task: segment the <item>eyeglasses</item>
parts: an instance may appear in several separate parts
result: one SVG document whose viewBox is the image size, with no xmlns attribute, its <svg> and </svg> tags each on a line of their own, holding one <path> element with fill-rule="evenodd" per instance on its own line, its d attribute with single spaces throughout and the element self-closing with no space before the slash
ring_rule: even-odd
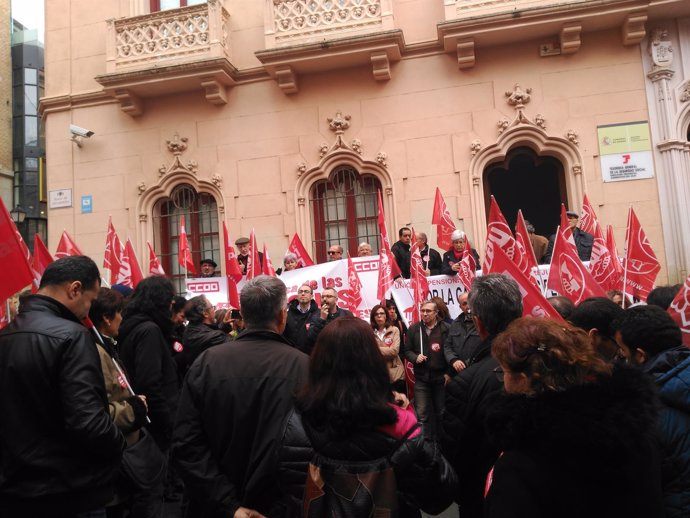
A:
<svg viewBox="0 0 690 518">
<path fill-rule="evenodd" d="M 493 369 L 493 372 L 499 382 L 502 383 L 504 382 L 504 372 L 502 368 L 501 367 L 497 367 Z"/>
<path fill-rule="evenodd" d="M 311 291 L 309 290 L 298 290 L 297 294 L 311 294 Z"/>
</svg>

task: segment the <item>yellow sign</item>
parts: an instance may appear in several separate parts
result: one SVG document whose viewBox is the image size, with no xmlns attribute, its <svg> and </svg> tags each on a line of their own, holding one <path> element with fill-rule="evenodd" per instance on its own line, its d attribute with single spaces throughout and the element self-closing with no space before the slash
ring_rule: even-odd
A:
<svg viewBox="0 0 690 518">
<path fill-rule="evenodd" d="M 597 129 L 600 156 L 601 155 L 606 155 L 645 151 L 652 151 L 648 122 L 644 121 L 638 122 L 600 126 Z"/>
</svg>

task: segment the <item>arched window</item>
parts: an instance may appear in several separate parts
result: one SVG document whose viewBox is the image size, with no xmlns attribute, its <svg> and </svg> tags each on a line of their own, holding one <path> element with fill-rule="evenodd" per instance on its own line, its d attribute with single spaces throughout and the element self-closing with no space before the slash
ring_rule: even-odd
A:
<svg viewBox="0 0 690 518">
<path fill-rule="evenodd" d="M 213 195 L 206 193 L 197 193 L 194 188 L 188 185 L 179 185 L 174 189 L 169 198 L 159 199 L 154 208 L 154 227 L 157 231 L 155 248 L 160 251 L 160 259 L 165 272 L 170 276 L 179 294 L 184 294 L 185 290 L 184 281 L 185 273 L 178 264 L 178 250 L 180 223 L 180 217 L 184 216 L 187 235 L 193 258 L 199 272 L 199 261 L 205 258 L 210 258 L 220 265 L 222 255 L 220 251 L 218 217 L 217 205 Z"/>
<path fill-rule="evenodd" d="M 349 249 L 351 256 L 356 256 L 358 244 L 364 240 L 370 243 L 374 254 L 378 254 L 379 244 L 379 233 L 377 225 L 377 191 L 382 188 L 378 179 L 372 175 L 361 175 L 351 167 L 338 167 L 331 174 L 328 180 L 322 180 L 314 184 L 310 192 L 310 205 L 313 216 L 313 241 L 317 262 L 326 262 L 328 247 L 337 244 L 342 246 L 346 255 Z"/>
</svg>

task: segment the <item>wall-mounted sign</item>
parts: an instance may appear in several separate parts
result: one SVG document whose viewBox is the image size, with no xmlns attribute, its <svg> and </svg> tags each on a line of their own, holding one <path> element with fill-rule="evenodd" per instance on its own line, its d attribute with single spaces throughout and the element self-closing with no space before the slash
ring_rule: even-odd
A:
<svg viewBox="0 0 690 518">
<path fill-rule="evenodd" d="M 650 178 L 654 177 L 653 157 L 648 121 L 638 122 L 600 126 L 597 129 L 602 176 L 604 182 L 609 182 Z"/>
<path fill-rule="evenodd" d="M 49 191 L 49 209 L 72 207 L 72 188 L 68 189 L 53 190 Z"/>
<path fill-rule="evenodd" d="M 85 195 L 81 197 L 81 213 L 83 214 L 92 213 L 93 209 L 93 199 L 92 195 Z"/>
</svg>

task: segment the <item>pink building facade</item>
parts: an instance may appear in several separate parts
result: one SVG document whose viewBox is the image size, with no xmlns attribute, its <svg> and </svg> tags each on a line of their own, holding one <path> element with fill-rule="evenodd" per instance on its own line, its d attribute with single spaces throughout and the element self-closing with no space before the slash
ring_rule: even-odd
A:
<svg viewBox="0 0 690 518">
<path fill-rule="evenodd" d="M 45 120 L 49 192 L 72 198 L 49 208 L 49 246 L 53 251 L 64 228 L 71 233 L 84 251 L 101 263 L 109 214 L 123 241 L 129 235 L 141 260 L 148 257 L 147 240 L 162 257 L 166 271 L 179 274 L 176 258 L 179 215 L 185 215 L 195 258 L 222 258 L 222 222 L 226 220 L 233 238 L 255 231 L 259 242 L 265 241 L 277 265 L 295 231 L 316 259 L 324 260 L 327 246 L 338 243 L 355 255 L 358 242 L 369 241 L 377 252 L 376 194 L 380 189 L 390 235 L 408 223 L 436 240 L 431 220 L 435 189 L 439 186 L 454 220 L 482 253 L 490 196 L 494 194 L 510 223 L 519 207 L 544 236 L 555 231 L 561 202 L 578 211 L 586 192 L 602 223 L 613 225 L 620 253 L 624 244 L 628 207 L 633 205 L 663 266 L 657 284 L 682 282 L 690 264 L 690 142 L 690 1 L 386 0 L 216 0 L 156 11 L 170 2 L 123 0 L 99 3 L 75 0 L 46 1 L 46 93 L 40 106 Z M 613 151 L 643 165 L 635 171 L 617 168 Z M 94 131 L 92 138 L 70 137 L 70 123 Z M 619 134 L 629 135 L 618 147 L 605 148 Z"/>
</svg>

